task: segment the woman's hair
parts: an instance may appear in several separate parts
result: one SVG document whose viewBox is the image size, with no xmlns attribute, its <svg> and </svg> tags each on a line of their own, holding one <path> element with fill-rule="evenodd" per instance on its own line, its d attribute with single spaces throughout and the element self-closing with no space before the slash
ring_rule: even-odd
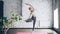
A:
<svg viewBox="0 0 60 34">
<path fill-rule="evenodd" d="M 29 10 L 31 10 L 31 7 L 29 7 Z"/>
<path fill-rule="evenodd" d="M 31 7 L 28 8 L 32 13 L 33 11 Z"/>
<path fill-rule="evenodd" d="M 30 6 L 29 9 L 32 13 L 33 11 L 31 7 Z"/>
</svg>

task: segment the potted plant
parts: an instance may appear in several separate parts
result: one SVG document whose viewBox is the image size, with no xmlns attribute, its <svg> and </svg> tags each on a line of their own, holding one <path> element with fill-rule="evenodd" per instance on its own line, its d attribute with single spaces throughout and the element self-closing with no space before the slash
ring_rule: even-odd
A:
<svg viewBox="0 0 60 34">
<path fill-rule="evenodd" d="M 9 19 L 6 17 L 3 18 L 3 23 L 4 33 L 6 34 L 9 28 L 9 26 L 7 25 L 12 24 L 11 20 L 9 23 Z"/>
<path fill-rule="evenodd" d="M 12 23 L 9 23 L 7 17 L 2 17 L 4 18 L 0 17 L 0 22 L 3 22 L 3 28 L 1 29 L 4 29 L 4 34 L 6 34 L 6 33 L 9 28 L 6 27 L 10 24 Z"/>
<path fill-rule="evenodd" d="M 18 15 L 14 13 L 13 12 L 12 10 L 10 16 L 11 14 L 11 18 L 9 20 L 7 17 L 3 17 L 3 20 L 1 16 L 0 18 L 0 22 L 3 21 L 3 22 L 4 34 L 6 34 L 9 28 L 10 23 L 12 26 L 13 24 L 12 25 L 13 21 L 15 21 L 22 20 L 21 16 Z"/>
</svg>

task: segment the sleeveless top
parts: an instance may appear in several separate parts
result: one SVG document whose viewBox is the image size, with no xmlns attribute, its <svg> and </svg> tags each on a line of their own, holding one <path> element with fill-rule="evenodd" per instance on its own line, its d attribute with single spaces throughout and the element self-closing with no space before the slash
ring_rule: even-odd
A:
<svg viewBox="0 0 60 34">
<path fill-rule="evenodd" d="M 35 17 L 34 12 L 34 10 L 31 14 L 30 12 L 30 18 Z"/>
</svg>

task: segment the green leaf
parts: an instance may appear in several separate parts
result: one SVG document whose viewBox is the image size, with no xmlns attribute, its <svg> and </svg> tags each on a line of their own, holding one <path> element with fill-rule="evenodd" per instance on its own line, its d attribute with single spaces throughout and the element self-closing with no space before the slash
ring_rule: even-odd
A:
<svg viewBox="0 0 60 34">
<path fill-rule="evenodd" d="M 14 14 L 11 15 L 14 16 Z"/>
<path fill-rule="evenodd" d="M 16 22 L 17 21 L 17 17 L 15 17 Z"/>
<path fill-rule="evenodd" d="M 3 19 L 5 23 L 8 23 L 8 21 L 7 17 L 3 17 L 5 18 Z"/>
<path fill-rule="evenodd" d="M 19 18 L 19 20 L 22 20 L 22 18 Z"/>
</svg>

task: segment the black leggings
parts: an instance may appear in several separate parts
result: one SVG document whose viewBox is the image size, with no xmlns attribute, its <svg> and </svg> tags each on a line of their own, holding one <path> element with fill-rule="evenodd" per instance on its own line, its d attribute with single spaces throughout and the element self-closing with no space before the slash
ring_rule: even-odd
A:
<svg viewBox="0 0 60 34">
<path fill-rule="evenodd" d="M 31 18 L 33 21 L 33 32 L 34 30 L 36 21 L 36 17 L 32 16 L 32 18 Z"/>
<path fill-rule="evenodd" d="M 32 22 L 33 19 L 33 32 L 35 27 L 36 18 L 37 17 L 33 16 L 32 17 L 26 20 L 26 22 Z"/>
</svg>

